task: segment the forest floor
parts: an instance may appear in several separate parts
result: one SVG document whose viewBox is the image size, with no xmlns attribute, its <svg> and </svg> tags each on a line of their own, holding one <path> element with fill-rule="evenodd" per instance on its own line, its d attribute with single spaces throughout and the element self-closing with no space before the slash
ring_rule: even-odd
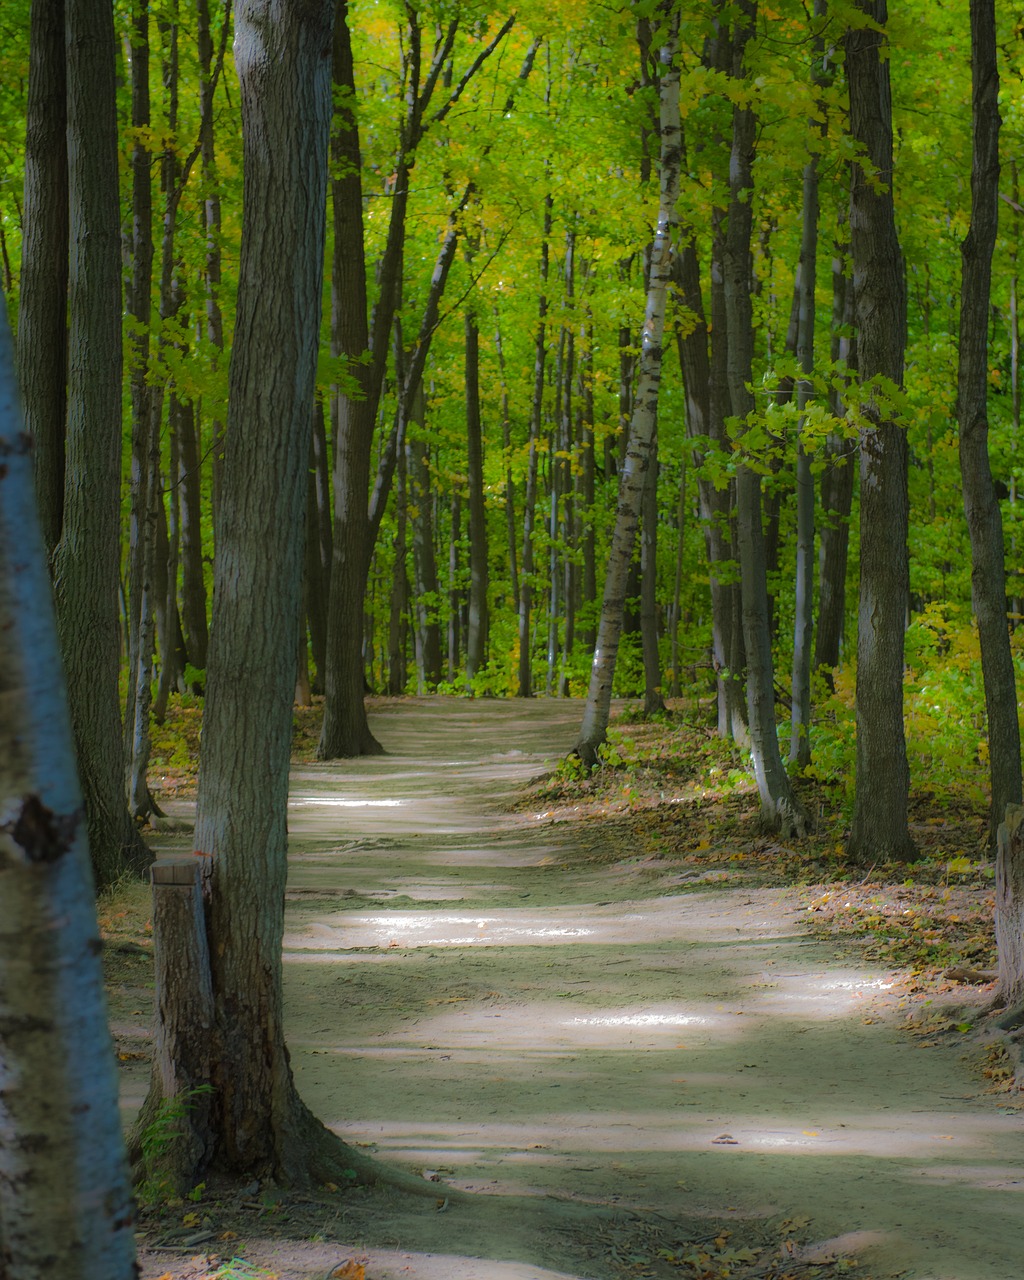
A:
<svg viewBox="0 0 1024 1280">
<path fill-rule="evenodd" d="M 929 1280 L 1011 1280 L 1024 1254 L 1024 1124 L 1008 1060 L 983 1011 L 992 997 L 991 883 L 981 815 L 918 799 L 914 832 L 925 857 L 912 869 L 845 867 L 833 830 L 791 845 L 761 835 L 749 783 L 723 765 L 720 743 L 692 723 L 621 726 L 612 765 L 585 781 L 559 765 L 579 729 L 580 703 L 416 698 L 373 701 L 370 720 L 387 756 L 322 764 L 311 761 L 316 713 L 299 713 L 289 819 L 291 848 L 285 946 L 286 1031 L 299 1090 L 315 1112 L 345 1139 L 437 1184 L 436 1199 L 332 1187 L 297 1196 L 268 1187 L 201 1189 L 183 1204 L 152 1193 L 139 1239 L 145 1280 L 344 1277 L 348 1280 L 780 1280 L 843 1276 Z M 153 1002 L 145 889 L 127 887 L 101 901 L 113 1029 L 118 1043 L 126 1118 L 140 1105 L 146 1087 Z M 175 731 L 186 745 L 154 773 L 170 818 L 153 838 L 160 853 L 185 848 L 192 805 L 189 769 L 177 769 L 198 726 L 186 716 Z M 447 1204 L 443 1184 L 475 1193 L 469 1203 Z"/>
</svg>

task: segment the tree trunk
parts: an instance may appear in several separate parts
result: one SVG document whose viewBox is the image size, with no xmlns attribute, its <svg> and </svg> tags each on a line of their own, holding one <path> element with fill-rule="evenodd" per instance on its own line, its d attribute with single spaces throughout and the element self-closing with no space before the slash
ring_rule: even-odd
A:
<svg viewBox="0 0 1024 1280">
<path fill-rule="evenodd" d="M 849 541 L 849 523 L 856 471 L 854 442 L 838 434 L 830 434 L 826 444 L 826 462 L 821 481 L 822 526 L 820 531 L 818 624 L 815 641 L 814 668 L 823 672 L 830 687 L 834 688 L 833 670 L 839 663 L 846 616 L 846 579 Z M 838 245 L 833 261 L 832 359 L 845 361 L 848 373 L 856 368 L 856 345 L 852 333 L 855 317 L 853 288 L 845 272 L 846 247 Z M 834 387 L 830 392 L 830 408 L 834 417 L 841 418 L 846 414 L 843 392 Z"/>
<path fill-rule="evenodd" d="M 44 541 L 49 558 L 60 539 L 63 513 L 66 412 L 68 262 L 69 240 L 65 24 L 63 0 L 33 0 L 31 11 L 30 58 L 26 125 L 22 260 L 19 299 L 17 355 L 21 392 L 27 426 L 34 443 L 36 486 Z"/>
<path fill-rule="evenodd" d="M 122 732 L 118 685 L 120 656 L 119 603 L 121 427 L 121 276 L 113 16 L 109 0 L 69 0 L 67 8 L 70 268 L 69 275 L 70 319 L 67 454 L 63 532 L 54 556 L 57 615 L 80 774 L 89 826 L 89 845 L 98 884 L 109 884 L 127 871 L 138 872 L 149 863 L 149 853 L 129 815 L 124 792 Z"/>
<path fill-rule="evenodd" d="M 399 440 L 395 492 L 395 524 L 394 555 L 388 636 L 387 692 L 391 697 L 405 694 L 408 677 L 407 660 L 409 592 L 407 566 L 407 523 L 406 451 L 404 440 Z"/>
<path fill-rule="evenodd" d="M 68 710 L 63 691 L 45 552 L 34 493 L 31 440 L 19 410 L 11 336 L 5 312 L 0 309 L 0 614 L 0 883 L 0 1258 L 4 1280 L 37 1280 L 41 1276 L 72 1275 L 83 1280 L 131 1280 L 135 1275 L 134 1211 L 121 1134 L 114 1055 L 108 1029 L 82 798 L 77 785 Z"/>
<path fill-rule="evenodd" d="M 657 427 L 655 426 L 650 465 L 647 474 L 642 503 L 641 536 L 641 628 L 645 689 L 644 715 L 648 717 L 665 712 L 665 706 L 662 694 L 657 611 L 657 536 L 658 514 L 657 492 L 658 474 Z"/>
<path fill-rule="evenodd" d="M 191 1177 L 200 1177 L 210 1163 L 230 1173 L 302 1184 L 366 1165 L 313 1118 L 296 1094 L 282 1032 L 281 956 L 287 847 L 286 812 L 306 486 L 321 296 L 330 104 L 331 0 L 283 10 L 268 0 L 245 0 L 238 6 L 235 52 L 241 91 L 245 183 L 237 317 L 230 369 L 229 425 L 227 434 L 195 849 L 209 883 L 208 929 L 214 1024 L 209 1034 L 211 1095 L 207 1125 Z M 162 1084 L 156 1078 L 135 1131 L 135 1145 L 160 1099 Z"/>
<path fill-rule="evenodd" d="M 353 108 L 355 89 L 347 0 L 337 0 L 334 31 L 333 78 L 339 97 L 331 135 L 333 238 L 331 301 L 331 354 L 346 357 L 348 373 L 359 383 L 360 395 L 350 396 L 339 387 L 332 388 L 331 407 L 335 453 L 334 490 L 335 507 L 324 678 L 325 711 L 317 753 L 319 760 L 379 753 L 383 750 L 369 728 L 364 703 L 363 614 L 371 545 L 366 521 L 373 433 L 383 368 L 392 325 L 407 197 L 408 171 L 400 174 L 375 317 L 373 361 L 365 360 L 372 340 L 368 326 L 359 134 Z"/>
<path fill-rule="evenodd" d="M 154 496 L 159 494 L 159 430 L 153 410 L 155 398 L 149 380 L 153 258 L 151 154 L 143 139 L 151 124 L 149 80 L 149 7 L 145 0 L 135 0 L 132 10 L 131 50 L 132 127 L 137 133 L 131 157 L 132 192 L 131 274 L 126 295 L 126 310 L 135 322 L 128 359 L 131 408 L 131 468 L 129 538 L 126 593 L 128 680 L 125 721 L 126 785 L 130 815 L 137 821 L 146 820 L 154 810 L 147 783 L 147 771 L 150 754 L 150 719 L 154 648 L 153 595 L 156 542 Z"/>
<path fill-rule="evenodd" d="M 730 485 L 719 487 L 700 473 L 706 450 L 702 447 L 694 456 L 697 478 L 699 507 L 708 562 L 712 628 L 712 663 L 716 679 L 719 735 L 728 737 L 730 724 L 727 672 L 733 596 L 730 583 L 722 580 L 732 565 L 732 549 L 729 534 L 731 503 Z M 714 447 L 723 448 L 725 442 L 712 434 L 714 426 L 724 430 L 724 418 L 712 414 L 710 391 L 711 373 L 708 350 L 708 337 L 695 239 L 691 237 L 682 247 L 676 261 L 676 280 L 681 302 L 692 318 L 685 328 L 677 328 L 677 346 L 684 388 L 687 436 L 690 440 L 707 441 Z M 716 335 L 715 341 L 722 344 L 722 336 Z"/>
<path fill-rule="evenodd" d="M 501 332 L 500 315 L 495 306 L 495 347 L 498 358 L 501 393 L 502 447 L 505 478 L 504 490 L 508 565 L 513 609 L 518 614 L 519 608 L 518 541 L 518 525 L 516 516 L 515 487 L 512 471 L 512 451 L 510 395 Z"/>
<path fill-rule="evenodd" d="M 630 430 L 626 459 L 620 475 L 619 495 L 588 695 L 576 751 L 583 762 L 591 767 L 597 763 L 599 749 L 606 738 L 616 660 L 623 624 L 626 585 L 633 552 L 646 474 L 650 467 L 662 363 L 665 310 L 672 269 L 672 242 L 676 219 L 681 152 L 678 50 L 679 28 L 678 11 L 667 16 L 668 32 L 660 52 L 660 197 L 657 229 L 651 255 L 651 264 L 641 348 L 640 379 Z"/>
<path fill-rule="evenodd" d="M 328 598 L 332 556 L 332 526 L 330 504 L 329 464 L 325 417 L 323 404 L 318 396 L 313 413 L 313 434 L 309 470 L 307 501 L 305 569 L 307 589 L 306 606 L 311 651 L 316 674 L 311 690 L 317 693 L 323 693 L 326 662 Z"/>
<path fill-rule="evenodd" d="M 214 95 L 222 67 L 231 21 L 231 0 L 224 0 L 219 50 L 215 64 L 208 0 L 196 0 L 197 51 L 199 56 L 200 148 L 204 195 L 203 216 L 206 238 L 204 273 L 206 296 L 206 337 L 216 352 L 222 352 L 224 347 L 223 319 L 220 301 L 222 271 L 221 250 L 221 206 L 218 170 L 216 160 L 214 118 Z M 223 451 L 223 423 L 215 418 L 211 425 L 211 436 L 213 508 L 215 513 L 219 494 Z"/>
<path fill-rule="evenodd" d="M 810 457 L 802 442 L 803 416 L 800 417 L 796 477 L 797 543 L 794 619 L 790 761 L 805 769 L 811 762 L 811 686 L 814 592 L 815 487 Z M 818 151 L 815 142 L 805 164 L 803 176 L 802 223 L 797 359 L 803 377 L 798 381 L 797 400 L 801 416 L 814 391 L 810 379 L 814 371 L 815 337 L 815 303 L 819 209 Z M 820 88 L 822 45 L 821 38 L 816 35 L 812 82 Z M 815 0 L 814 19 L 821 20 L 825 13 L 825 0 Z M 819 101 L 817 109 L 822 118 L 821 128 L 823 135 L 827 128 L 824 105 Z"/>
<path fill-rule="evenodd" d="M 419 689 L 420 693 L 434 690 L 442 678 L 441 634 L 438 614 L 441 602 L 435 551 L 431 472 L 424 441 L 416 433 L 423 430 L 423 391 L 421 382 L 407 434 L 407 471 L 413 534 L 413 556 L 416 599 L 416 648 Z"/>
<path fill-rule="evenodd" d="M 999 118 L 995 0 L 971 0 L 973 111 L 972 213 L 970 230 L 962 246 L 962 269 L 958 390 L 959 451 L 964 503 L 972 550 L 972 600 L 979 633 L 987 717 L 991 798 L 988 836 L 993 847 L 1007 805 L 1021 803 L 1021 755 L 1015 675 L 1007 625 L 1003 530 L 989 462 L 987 399 L 989 364 L 987 321 L 991 298 L 991 266 L 998 228 Z"/>
<path fill-rule="evenodd" d="M 175 494 L 178 510 L 179 544 L 182 573 L 181 598 L 181 617 L 189 663 L 198 670 L 205 670 L 208 640 L 206 592 L 202 551 L 200 465 L 196 426 L 195 405 L 182 404 L 178 422 L 178 471 Z"/>
<path fill-rule="evenodd" d="M 800 835 L 806 830 L 806 817 L 794 793 L 780 753 L 775 715 L 774 676 L 770 635 L 764 535 L 762 526 L 760 474 L 742 460 L 737 467 L 737 534 L 740 556 L 743 636 L 746 655 L 750 745 L 761 804 L 761 820 L 766 829 Z M 728 338 L 730 397 L 733 415 L 745 424 L 755 408 L 752 390 L 753 328 L 750 271 L 751 206 L 756 119 L 750 106 L 737 104 L 733 112 L 733 143 L 730 167 L 730 200 L 725 258 L 725 286 Z M 745 46 L 753 31 L 756 18 L 756 0 L 739 0 L 742 23 L 734 34 L 732 77 L 742 79 Z"/>
<path fill-rule="evenodd" d="M 461 655 L 462 633 L 462 597 L 460 563 L 462 504 L 460 492 L 455 488 L 451 494 L 450 505 L 449 552 L 448 563 L 448 600 L 449 610 L 447 644 L 448 683 L 454 683 L 459 669 Z"/>
<path fill-rule="evenodd" d="M 550 193 L 546 196 L 541 248 L 540 285 L 537 326 L 535 331 L 533 381 L 529 429 L 527 472 L 523 508 L 522 566 L 518 623 L 518 642 L 519 652 L 517 697 L 533 697 L 532 660 L 532 607 L 536 583 L 533 538 L 537 497 L 539 440 L 542 421 L 546 358 L 546 318 L 548 305 L 545 291 L 549 272 L 549 239 L 551 231 L 553 201 Z"/>
<path fill-rule="evenodd" d="M 488 549 L 483 470 L 483 445 L 479 387 L 479 332 L 475 316 L 470 309 L 465 316 L 465 399 L 467 431 L 467 477 L 469 516 L 469 557 L 470 569 L 469 618 L 466 659 L 466 679 L 469 686 L 486 665 L 488 620 Z"/>
<path fill-rule="evenodd" d="M 998 999 L 1012 1010 L 1024 1013 L 1024 831 L 1024 806 L 1010 805 L 1006 810 L 1003 823 L 998 827 L 996 871 L 995 918 L 999 978 Z"/>
<path fill-rule="evenodd" d="M 884 395 L 869 397 L 862 410 L 860 482 L 860 594 L 858 628 L 856 794 L 847 855 L 861 865 L 915 857 L 907 820 L 909 773 L 903 723 L 904 634 L 909 593 L 907 435 L 885 406 Z M 874 25 L 848 31 L 846 41 L 851 137 L 864 148 L 864 159 L 855 164 L 851 195 L 850 226 L 861 382 L 881 378 L 892 386 L 901 387 L 906 336 L 906 300 L 902 259 L 896 231 L 892 191 L 892 117 L 888 59 L 880 55 L 885 38 L 877 31 L 887 23 L 887 0 L 858 0 L 858 8 Z"/>
</svg>

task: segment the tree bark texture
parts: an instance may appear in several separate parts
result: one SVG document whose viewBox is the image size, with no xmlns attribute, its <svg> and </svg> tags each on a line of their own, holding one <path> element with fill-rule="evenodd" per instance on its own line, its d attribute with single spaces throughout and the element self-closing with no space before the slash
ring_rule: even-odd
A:
<svg viewBox="0 0 1024 1280">
<path fill-rule="evenodd" d="M 334 240 L 331 292 L 331 354 L 347 358 L 349 374 L 359 383 L 360 395 L 348 396 L 339 388 L 332 389 L 331 408 L 335 453 L 334 482 L 335 508 L 324 671 L 325 709 L 317 755 L 321 759 L 381 753 L 382 747 L 370 731 L 364 705 L 363 615 L 371 541 L 367 518 L 373 432 L 395 305 L 409 180 L 408 167 L 399 166 L 379 298 L 375 308 L 372 341 L 368 320 L 364 249 L 360 143 L 353 108 L 355 89 L 347 0 L 337 0 L 331 68 L 339 99 L 335 112 L 331 146 L 334 171 L 331 183 Z"/>
<path fill-rule="evenodd" d="M 119 612 L 121 424 L 121 259 L 113 15 L 110 0 L 69 0 L 66 8 L 70 243 L 67 446 L 63 529 L 54 557 L 57 616 L 80 775 L 88 817 L 90 849 L 97 881 L 102 885 L 149 865 L 149 853 L 130 817 L 124 794 L 122 731 L 118 685 L 120 655 Z"/>
<path fill-rule="evenodd" d="M 67 320 L 69 238 L 65 24 L 63 0 L 33 0 L 30 21 L 30 58 L 26 125 L 22 260 L 19 300 L 17 355 L 25 419 L 34 442 L 36 483 L 41 524 L 48 557 L 60 540 L 63 513 L 66 410 Z"/>
<path fill-rule="evenodd" d="M 332 0 L 285 7 L 276 0 L 242 0 L 236 11 L 235 57 L 240 81 L 244 155 L 243 217 L 237 312 L 229 376 L 229 401 L 195 850 L 209 874 L 208 925 L 215 1025 L 210 1040 L 212 1097 L 208 1146 L 217 1165 L 234 1172 L 305 1183 L 337 1148 L 296 1096 L 282 1031 L 281 955 L 287 843 L 286 814 L 308 463 L 321 300 L 331 91 Z"/>
<path fill-rule="evenodd" d="M 908 859 L 916 855 L 907 824 L 909 776 L 903 721 L 904 632 L 909 593 L 907 435 L 876 396 L 870 396 L 860 410 L 865 421 L 860 433 L 860 587 L 858 625 L 856 792 L 848 855 L 859 864 Z M 855 165 L 851 190 L 850 229 L 861 383 L 879 377 L 901 387 L 906 336 L 906 299 L 902 258 L 896 230 L 892 192 L 892 115 L 888 60 L 880 55 L 886 37 L 874 28 L 853 28 L 846 35 L 846 62 L 850 96 L 850 133 L 866 152 Z M 887 19 L 887 0 L 857 0 L 861 13 L 884 29 Z"/>
<path fill-rule="evenodd" d="M 762 514 L 760 474 L 741 460 L 736 472 L 737 532 L 741 573 L 742 628 L 747 662 L 747 699 L 751 751 L 761 804 L 761 821 L 767 829 L 800 835 L 806 830 L 806 817 L 797 799 L 781 757 L 775 715 L 774 681 Z M 724 262 L 730 399 L 733 416 L 744 425 L 756 407 L 751 389 L 753 352 L 753 321 L 750 252 L 752 221 L 751 205 L 756 119 L 751 106 L 736 104 L 733 111 L 733 142 L 730 166 L 730 200 Z M 756 20 L 756 0 L 739 0 L 742 23 L 734 35 L 732 77 L 739 79 L 743 73 L 744 50 Z"/>
<path fill-rule="evenodd" d="M 999 974 L 998 993 L 1000 1000 L 1012 1009 L 1024 1005 L 1024 830 L 1024 806 L 1010 805 L 1005 812 L 1004 820 L 998 827 L 996 869 L 995 919 Z"/>
<path fill-rule="evenodd" d="M 487 655 L 488 611 L 488 548 L 483 469 L 483 441 L 479 381 L 479 331 L 474 313 L 470 309 L 465 316 L 465 397 L 467 433 L 467 476 L 469 519 L 469 557 L 470 567 L 469 618 L 466 655 L 466 677 L 469 684 L 483 670 Z"/>
<path fill-rule="evenodd" d="M 972 549 L 972 601 L 979 633 L 987 717 L 991 797 L 989 831 L 993 847 L 1007 805 L 1021 803 L 1021 753 L 1015 675 L 1007 623 L 1003 530 L 1001 515 L 993 484 L 988 449 L 988 318 L 991 299 L 992 259 L 998 228 L 1000 118 L 999 114 L 995 0 L 971 0 L 973 115 L 972 209 L 970 230 L 962 246 L 962 270 L 958 387 L 959 454 L 965 511 Z"/>
<path fill-rule="evenodd" d="M 815 487 L 810 457 L 803 445 L 802 435 L 798 443 L 796 479 L 797 545 L 795 588 L 790 761 L 803 768 L 811 763 L 811 687 L 814 593 Z M 815 304 L 819 211 L 818 149 L 813 145 L 804 167 L 802 198 L 802 235 L 799 276 L 797 358 L 802 376 L 797 385 L 798 407 L 802 414 L 813 393 L 810 379 L 814 371 L 815 339 Z M 821 38 L 816 36 L 812 81 L 820 87 L 822 46 Z M 815 0 L 814 17 L 821 20 L 825 13 L 825 0 Z M 819 101 L 818 110 L 822 118 L 822 133 L 827 130 L 823 105 Z"/>
<path fill-rule="evenodd" d="M 0 1225 L 0 1271 L 7 1280 L 37 1280 L 42 1276 L 70 1275 L 86 1280 L 127 1280 L 136 1275 L 133 1204 L 120 1127 L 114 1054 L 108 1030 L 83 802 L 77 782 L 45 553 L 35 501 L 31 441 L 18 406 L 11 333 L 0 308 Z"/>
<path fill-rule="evenodd" d="M 815 638 L 815 669 L 822 671 L 830 686 L 834 687 L 833 671 L 839 665 L 846 613 L 846 582 L 849 540 L 849 524 L 856 473 L 854 442 L 837 433 L 831 433 L 826 443 L 826 464 L 821 479 L 822 522 L 820 531 L 818 623 Z M 848 373 L 856 368 L 856 344 L 852 333 L 855 317 L 853 289 L 845 268 L 846 246 L 837 245 L 832 267 L 833 289 L 832 323 L 833 327 L 832 359 L 845 361 Z M 847 413 L 843 392 L 834 388 L 830 391 L 830 408 L 834 417 L 841 418 Z"/>
<path fill-rule="evenodd" d="M 681 130 L 679 106 L 678 12 L 668 17 L 668 33 L 660 54 L 660 198 L 657 226 L 652 251 L 641 350 L 639 382 L 625 459 L 619 478 L 619 495 L 588 693 L 576 751 L 585 765 L 594 766 L 607 733 L 613 681 L 625 607 L 625 594 L 647 472 L 652 463 L 652 449 L 656 422 L 662 363 L 665 311 L 672 270 L 673 233 L 675 228 L 681 154 Z"/>
</svg>

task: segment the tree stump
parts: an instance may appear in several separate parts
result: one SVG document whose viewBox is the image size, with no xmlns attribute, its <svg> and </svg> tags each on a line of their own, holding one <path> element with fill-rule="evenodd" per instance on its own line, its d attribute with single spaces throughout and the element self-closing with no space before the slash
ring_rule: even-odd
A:
<svg viewBox="0 0 1024 1280">
<path fill-rule="evenodd" d="M 1000 1021 L 1005 1023 L 1024 1003 L 1024 806 L 1011 804 L 1006 806 L 1005 817 L 998 830 L 996 869 L 995 918 L 999 976 L 998 997 L 1010 1012 Z"/>
<path fill-rule="evenodd" d="M 157 860 L 152 866 L 154 959 L 156 1002 L 153 1069 L 155 1089 L 150 1089 L 150 1097 L 164 1100 L 155 1106 L 147 1105 L 139 1116 L 130 1141 L 131 1156 L 145 1177 L 181 1188 L 184 1170 L 203 1166 L 210 1130 L 208 1118 L 212 1103 L 210 1042 L 214 1015 L 200 860 L 188 855 Z"/>
</svg>

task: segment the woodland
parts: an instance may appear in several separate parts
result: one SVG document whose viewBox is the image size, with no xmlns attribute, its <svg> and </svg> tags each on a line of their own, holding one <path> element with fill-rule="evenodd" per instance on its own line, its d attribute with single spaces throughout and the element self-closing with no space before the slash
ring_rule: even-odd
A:
<svg viewBox="0 0 1024 1280">
<path fill-rule="evenodd" d="M 202 709 L 197 818 L 182 923 L 190 969 L 161 993 L 152 1087 L 127 1147 L 138 1172 L 141 1135 L 176 1097 L 196 1098 L 166 1164 L 183 1186 L 209 1170 L 294 1184 L 385 1176 L 313 1116 L 292 1083 L 280 1012 L 287 789 L 295 706 L 316 709 L 318 762 L 379 755 L 366 694 L 579 699 L 580 731 L 560 775 L 576 786 L 622 762 L 607 730 L 613 697 L 639 698 L 649 720 L 690 707 L 755 781 L 759 830 L 797 844 L 825 825 L 849 867 L 913 864 L 922 854 L 909 820 L 911 794 L 985 815 L 977 860 L 995 864 L 999 990 L 1010 1026 L 1024 1004 L 1024 870 L 1018 682 L 1021 664 L 1020 329 L 1024 12 L 1017 3 L 860 0 L 548 0 L 499 11 L 471 0 L 223 0 L 6 0 L 0 18 L 0 275 L 7 311 L 0 389 L 0 603 L 3 607 L 0 851 L 5 1077 L 35 1080 L 0 1103 L 0 1223 L 12 1280 L 48 1259 L 83 1256 L 102 1280 L 132 1274 L 130 1191 L 106 1051 L 92 892 L 150 872 L 147 832 L 162 817 L 154 776 L 189 747 L 164 732 L 169 719 Z M 63 1183 L 67 1149 L 86 1150 L 61 1211 L 30 1194 L 29 1146 Z M 97 1064 L 72 1086 L 58 1064 L 85 1055 Z M 59 1124 L 39 1099 L 67 1098 Z M 74 920 L 55 948 L 52 920 Z"/>
</svg>

